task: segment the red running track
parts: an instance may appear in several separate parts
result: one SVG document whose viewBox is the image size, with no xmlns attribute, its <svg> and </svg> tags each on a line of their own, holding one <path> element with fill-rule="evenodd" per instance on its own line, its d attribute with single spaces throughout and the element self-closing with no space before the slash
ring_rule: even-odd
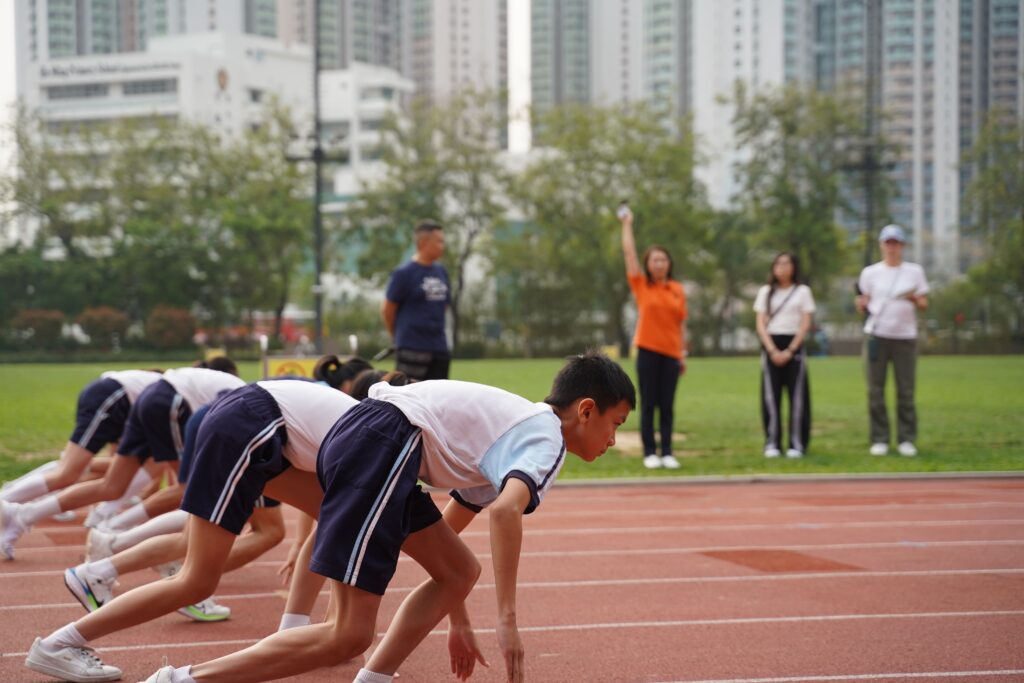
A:
<svg viewBox="0 0 1024 683">
<path fill-rule="evenodd" d="M 530 681 L 777 683 L 827 681 L 1024 682 L 1024 479 L 965 479 L 705 485 L 559 486 L 527 521 L 519 589 L 519 615 Z M 95 642 L 105 660 L 122 668 L 128 681 L 144 679 L 167 657 L 172 665 L 196 662 L 237 650 L 276 628 L 284 602 L 275 574 L 288 540 L 259 561 L 224 578 L 216 598 L 234 609 L 231 621 L 196 625 L 175 614 Z M 39 525 L 18 545 L 18 560 L 0 566 L 0 681 L 46 681 L 21 665 L 30 642 L 83 614 L 62 584 L 61 571 L 80 560 L 85 532 L 71 523 Z M 478 669 L 472 681 L 503 681 L 504 674 L 494 634 L 495 609 L 486 520 L 477 519 L 464 534 L 485 568 L 469 608 L 491 669 Z M 443 633 L 438 631 L 402 666 L 399 683 L 451 681 Z M 425 574 L 404 557 L 381 612 L 377 631 L 383 631 L 401 599 Z M 303 681 L 350 681 L 359 665 L 351 664 L 297 677 Z M 122 579 L 123 590 L 156 577 L 145 572 Z"/>
</svg>

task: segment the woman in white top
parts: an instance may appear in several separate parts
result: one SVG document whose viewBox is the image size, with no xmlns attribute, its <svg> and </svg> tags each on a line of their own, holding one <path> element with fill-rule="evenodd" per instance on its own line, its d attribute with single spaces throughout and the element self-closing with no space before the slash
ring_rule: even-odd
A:
<svg viewBox="0 0 1024 683">
<path fill-rule="evenodd" d="M 787 457 L 800 459 L 807 450 L 810 436 L 810 399 L 806 363 L 806 354 L 803 343 L 810 329 L 815 306 L 810 287 L 800 283 L 799 265 L 795 256 L 787 251 L 777 255 L 773 261 L 769 283 L 759 290 L 754 305 L 757 333 L 762 343 L 761 370 L 762 421 L 765 433 L 764 457 L 773 458 L 781 455 L 781 399 L 784 386 L 789 396 L 789 428 Z"/>
</svg>

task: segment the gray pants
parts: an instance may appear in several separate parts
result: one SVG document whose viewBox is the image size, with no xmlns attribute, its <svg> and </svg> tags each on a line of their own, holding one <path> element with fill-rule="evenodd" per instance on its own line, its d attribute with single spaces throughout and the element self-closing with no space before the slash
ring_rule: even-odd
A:
<svg viewBox="0 0 1024 683">
<path fill-rule="evenodd" d="M 890 427 L 885 398 L 885 389 L 888 365 L 892 362 L 895 377 L 898 415 L 897 442 L 915 442 L 917 435 L 917 420 L 914 399 L 917 353 L 915 340 L 891 339 L 868 337 L 865 342 L 864 351 L 867 380 L 871 443 L 890 443 Z"/>
</svg>

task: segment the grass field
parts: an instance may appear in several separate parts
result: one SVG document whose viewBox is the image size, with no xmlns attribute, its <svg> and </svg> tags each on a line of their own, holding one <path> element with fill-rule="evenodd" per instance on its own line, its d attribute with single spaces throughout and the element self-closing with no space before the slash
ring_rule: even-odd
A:
<svg viewBox="0 0 1024 683">
<path fill-rule="evenodd" d="M 813 432 L 809 455 L 800 461 L 766 460 L 761 456 L 757 362 L 754 358 L 692 359 L 688 373 L 679 385 L 676 406 L 676 430 L 685 436 L 675 445 L 684 467 L 674 472 L 643 470 L 636 449 L 614 449 L 590 466 L 570 457 L 563 476 L 567 478 L 711 475 L 783 473 L 1024 470 L 1024 357 L 923 357 L 918 366 L 919 458 L 868 457 L 865 387 L 859 358 L 811 358 L 810 367 L 813 419 Z M 72 365 L 5 365 L 0 370 L 0 481 L 12 478 L 45 460 L 57 457 L 73 426 L 76 399 L 81 388 L 111 366 L 76 364 Z M 543 400 L 560 360 L 454 361 L 452 378 L 494 384 L 538 401 Z M 244 379 L 257 380 L 256 363 L 241 365 Z M 636 431 L 638 423 L 634 413 L 621 431 Z M 895 405 L 890 385 L 890 410 Z M 625 366 L 633 374 L 632 361 Z"/>
</svg>

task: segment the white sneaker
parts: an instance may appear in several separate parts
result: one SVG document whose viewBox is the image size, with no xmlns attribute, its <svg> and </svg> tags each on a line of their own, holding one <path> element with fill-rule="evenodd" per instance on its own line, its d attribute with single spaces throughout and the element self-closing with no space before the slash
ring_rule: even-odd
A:
<svg viewBox="0 0 1024 683">
<path fill-rule="evenodd" d="M 786 453 L 786 457 L 792 459 L 798 459 L 803 457 L 803 452 L 798 449 L 794 448 L 789 448 Z"/>
<path fill-rule="evenodd" d="M 173 672 L 175 671 L 175 667 L 171 666 L 163 666 L 163 667 L 146 679 L 143 683 L 172 683 L 173 679 Z"/>
<path fill-rule="evenodd" d="M 888 444 L 882 443 L 873 443 L 870 448 L 869 451 L 872 456 L 884 456 L 888 454 Z"/>
<path fill-rule="evenodd" d="M 88 562 L 93 562 L 111 557 L 114 554 L 113 545 L 118 534 L 110 532 L 106 532 L 99 529 L 92 529 L 88 534 L 86 542 L 86 558 Z"/>
<path fill-rule="evenodd" d="M 54 653 L 47 652 L 41 644 L 42 638 L 36 638 L 25 661 L 25 666 L 30 669 L 62 680 L 83 683 L 119 680 L 122 676 L 121 670 L 114 666 L 106 665 L 96 656 L 91 648 L 83 647 L 65 647 Z"/>
<path fill-rule="evenodd" d="M 0 501 L 0 555 L 9 561 L 14 559 L 14 545 L 17 541 L 30 527 L 23 524 L 18 514 L 21 505 L 4 501 Z"/>
<path fill-rule="evenodd" d="M 75 520 L 77 516 L 76 512 L 73 510 L 66 510 L 68 511 L 61 512 L 51 517 L 52 520 L 59 522 L 70 522 Z"/>
<path fill-rule="evenodd" d="M 901 456 L 908 457 L 912 457 L 917 456 L 918 452 L 915 446 L 912 442 L 907 441 L 901 442 L 898 446 L 898 451 Z"/>
<path fill-rule="evenodd" d="M 776 458 L 781 455 L 781 451 L 777 447 L 773 446 L 766 446 L 764 450 L 764 458 Z"/>
<path fill-rule="evenodd" d="M 644 457 L 643 462 L 645 468 L 650 469 L 656 469 L 662 467 L 662 460 L 659 456 L 652 454 Z"/>
<path fill-rule="evenodd" d="M 209 622 L 222 621 L 228 619 L 231 614 L 231 609 L 226 606 L 220 605 L 214 601 L 212 597 L 201 602 L 178 609 L 177 612 L 195 621 L 202 622 Z"/>
<path fill-rule="evenodd" d="M 667 456 L 662 456 L 661 461 L 662 466 L 667 469 L 678 469 L 680 466 L 680 464 L 676 458 L 672 455 L 665 455 Z"/>
<path fill-rule="evenodd" d="M 65 570 L 64 581 L 67 588 L 89 613 L 98 609 L 113 598 L 112 587 L 115 581 L 102 579 L 89 569 L 87 564 L 83 564 L 76 567 Z"/>
</svg>

